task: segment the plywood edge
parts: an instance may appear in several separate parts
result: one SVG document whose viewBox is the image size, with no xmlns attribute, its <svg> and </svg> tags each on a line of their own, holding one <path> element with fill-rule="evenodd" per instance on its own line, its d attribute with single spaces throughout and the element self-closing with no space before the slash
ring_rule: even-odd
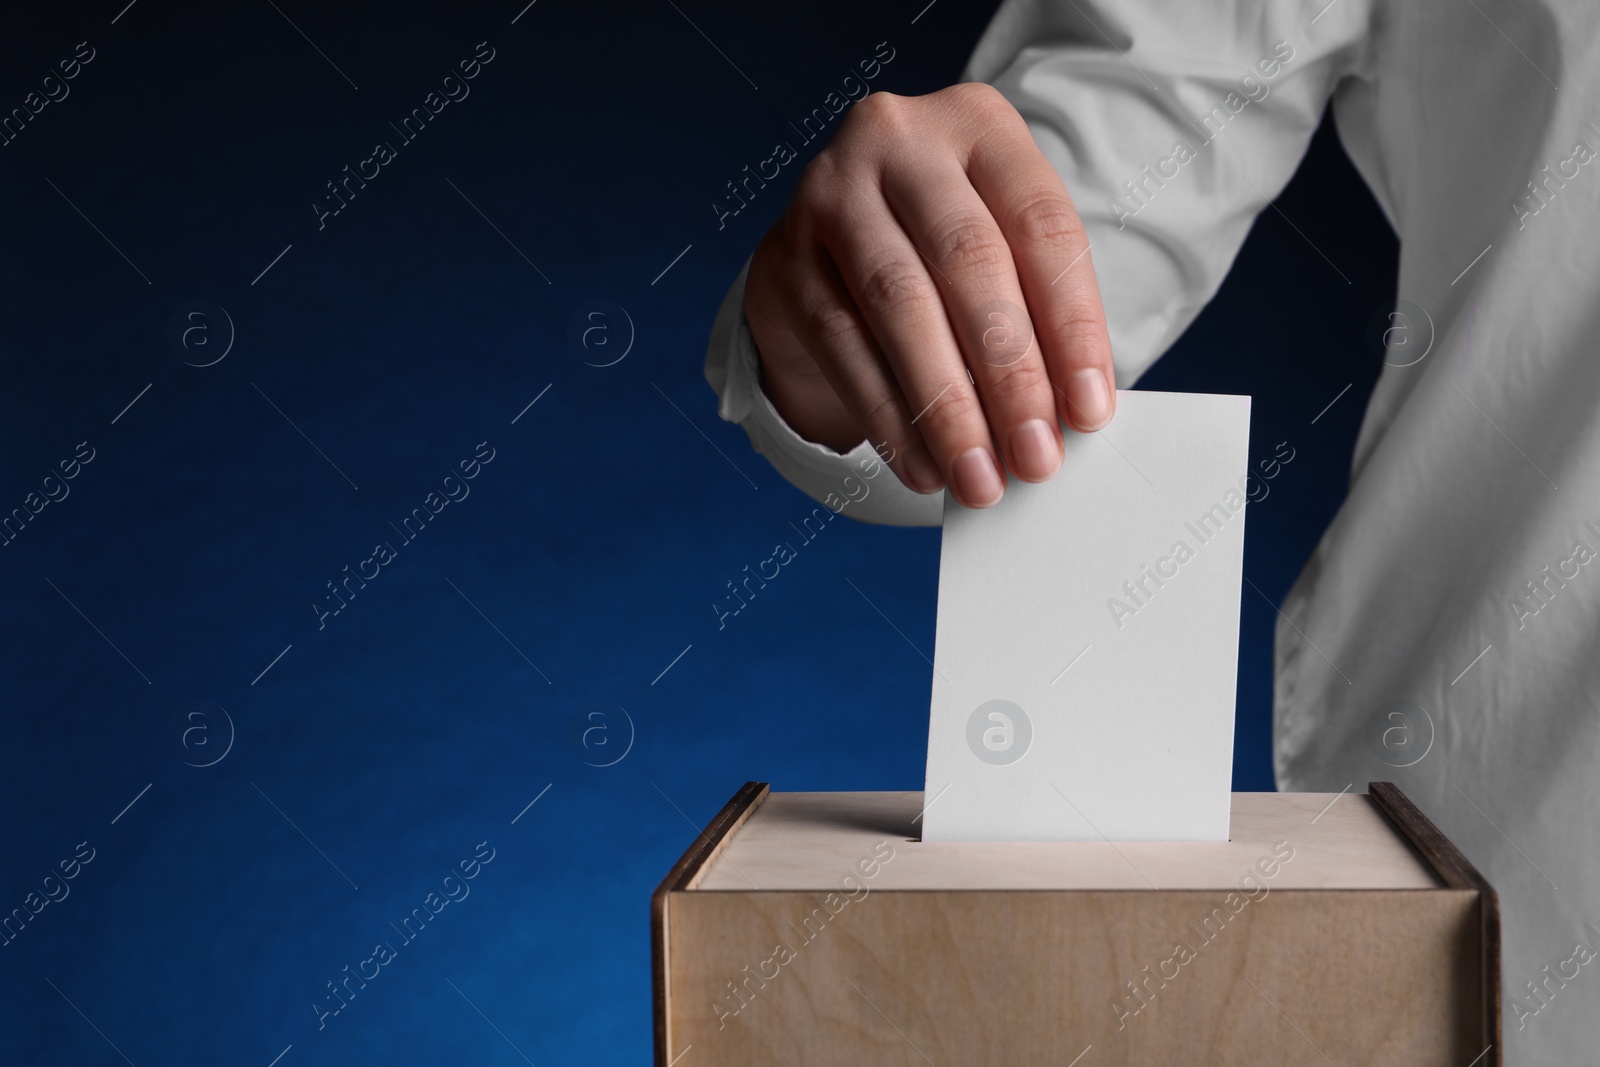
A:
<svg viewBox="0 0 1600 1067">
<path fill-rule="evenodd" d="M 1396 784 L 1388 782 L 1372 782 L 1367 789 L 1371 802 L 1450 887 L 1477 891 L 1479 898 L 1483 986 L 1484 1030 L 1483 1038 L 1487 1046 L 1482 1062 L 1487 1067 L 1502 1067 L 1502 1016 L 1500 918 L 1497 892 L 1466 857 L 1410 800 Z"/>
<path fill-rule="evenodd" d="M 692 888 L 707 866 L 749 816 L 770 793 L 769 783 L 748 781 L 729 800 L 690 846 L 654 891 L 651 900 L 651 930 L 655 1061 L 656 1067 L 669 1067 L 671 1060 L 669 1049 L 669 1028 L 667 914 L 668 897 L 671 893 Z"/>
</svg>

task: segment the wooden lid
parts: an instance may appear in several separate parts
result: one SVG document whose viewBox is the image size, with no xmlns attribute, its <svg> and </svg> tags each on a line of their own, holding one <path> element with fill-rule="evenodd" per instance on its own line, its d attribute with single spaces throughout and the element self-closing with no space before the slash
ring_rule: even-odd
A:
<svg viewBox="0 0 1600 1067">
<path fill-rule="evenodd" d="M 753 808 L 694 878 L 679 887 L 696 891 L 835 890 L 850 873 L 872 890 L 1237 890 L 1246 875 L 1254 875 L 1254 885 L 1272 889 L 1439 889 L 1446 884 L 1389 823 L 1365 793 L 1233 793 L 1230 841 L 1214 843 L 1109 842 L 923 843 L 917 838 L 924 794 L 909 792 L 770 793 Z M 862 878 L 862 862 L 874 871 L 870 879 Z"/>
</svg>

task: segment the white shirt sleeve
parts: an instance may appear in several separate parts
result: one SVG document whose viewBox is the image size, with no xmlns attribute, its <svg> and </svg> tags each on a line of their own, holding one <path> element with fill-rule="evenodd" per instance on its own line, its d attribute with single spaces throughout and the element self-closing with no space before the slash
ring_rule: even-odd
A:
<svg viewBox="0 0 1600 1067">
<path fill-rule="evenodd" d="M 1129 386 L 1180 336 L 1222 283 L 1256 216 L 1290 179 L 1339 79 L 1363 72 L 1371 0 L 1338 0 L 1320 14 L 1293 0 L 1199 4 L 1192 0 L 1008 1 L 985 30 L 964 72 L 964 80 L 991 82 L 1019 109 L 1044 155 L 1060 173 L 1086 228 L 1107 319 L 1119 387 Z M 759 360 L 742 310 L 747 263 L 722 304 L 711 338 L 705 374 L 720 398 L 720 417 L 743 425 L 754 446 L 792 484 L 822 503 L 875 455 L 866 441 L 845 455 L 802 438 L 783 421 L 759 386 Z M 940 525 L 945 493 L 918 495 L 891 477 L 849 514 L 863 521 L 904 525 Z"/>
</svg>

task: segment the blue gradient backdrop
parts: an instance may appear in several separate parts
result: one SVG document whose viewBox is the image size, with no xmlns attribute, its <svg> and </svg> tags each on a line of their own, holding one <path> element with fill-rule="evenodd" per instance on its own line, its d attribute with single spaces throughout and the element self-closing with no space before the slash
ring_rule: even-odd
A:
<svg viewBox="0 0 1600 1067">
<path fill-rule="evenodd" d="M 95 456 L 0 554 L 4 647 L 0 912 L 39 902 L 45 877 L 78 850 L 94 858 L 0 949 L 0 1060 L 21 1064 L 202 1063 L 644 1063 L 650 1052 L 648 894 L 703 823 L 748 778 L 791 790 L 921 788 L 939 533 L 834 522 L 720 633 L 710 604 L 812 508 L 719 419 L 701 370 L 708 327 L 726 286 L 788 193 L 798 164 L 720 231 L 710 203 L 883 40 L 896 50 L 876 87 L 916 94 L 953 82 L 992 5 L 918 0 L 883 4 L 573 3 L 446 5 L 255 3 L 215 7 L 112 0 L 4 15 L 0 107 L 18 106 L 85 40 L 94 58 L 0 153 L 5 222 L 0 339 L 0 509 L 18 508 L 83 441 Z M 1394 286 L 1394 240 L 1325 126 L 1293 185 L 1261 219 L 1219 297 L 1141 386 L 1254 395 L 1253 457 L 1287 440 L 1297 453 L 1248 520 L 1243 618 L 1235 786 L 1270 790 L 1270 647 L 1274 609 L 1342 499 L 1354 433 L 1379 362 L 1362 331 Z M 476 80 L 321 230 L 313 205 L 345 165 L 354 166 L 482 40 L 495 52 Z M 626 309 L 636 339 L 621 363 L 586 365 L 570 323 L 594 299 Z M 486 440 L 494 459 L 408 544 L 396 525 Z M 408 945 L 393 929 L 484 841 L 494 857 Z M 313 603 L 384 541 L 396 558 L 320 629 Z M 231 352 L 211 367 L 227 328 L 213 312 L 187 352 L 169 341 L 169 319 L 194 299 L 225 308 L 237 332 Z M 385 940 L 399 951 L 336 1016 L 327 988 Z M 628 327 L 612 313 L 608 334 L 617 353 Z"/>
</svg>

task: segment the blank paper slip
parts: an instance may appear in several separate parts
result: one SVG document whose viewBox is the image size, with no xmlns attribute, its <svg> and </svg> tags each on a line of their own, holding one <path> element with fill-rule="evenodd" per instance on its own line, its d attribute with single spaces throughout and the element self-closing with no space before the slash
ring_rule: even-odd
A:
<svg viewBox="0 0 1600 1067">
<path fill-rule="evenodd" d="M 943 525 L 923 830 L 924 841 L 1226 841 L 1228 834 L 1250 404 L 1249 396 L 1119 391 L 1116 416 L 1104 430 L 1088 435 L 1067 431 L 1063 467 L 1046 484 L 1011 481 L 999 505 L 968 510 L 947 497 Z"/>
</svg>

